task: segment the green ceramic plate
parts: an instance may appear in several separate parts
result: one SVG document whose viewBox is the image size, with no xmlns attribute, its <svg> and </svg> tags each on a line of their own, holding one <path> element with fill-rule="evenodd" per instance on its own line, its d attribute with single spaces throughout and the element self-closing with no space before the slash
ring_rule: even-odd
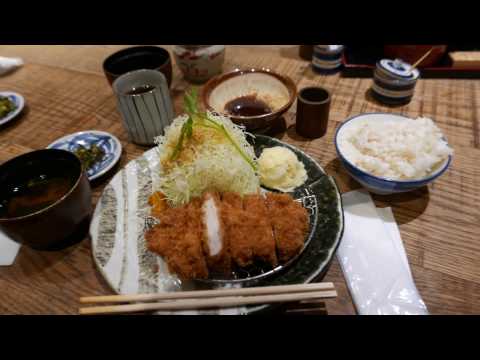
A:
<svg viewBox="0 0 480 360">
<path fill-rule="evenodd" d="M 303 283 L 322 279 L 339 244 L 343 231 L 343 213 L 340 194 L 333 178 L 327 175 L 318 163 L 299 149 L 267 136 L 257 135 L 253 143 L 258 156 L 265 147 L 285 146 L 291 149 L 305 165 L 308 175 L 307 184 L 294 190 L 292 196 L 298 199 L 302 198 L 306 207 L 316 216 L 309 243 L 299 257 L 287 267 L 267 278 L 245 284 L 207 284 L 194 281 L 187 282 L 181 281 L 173 274 L 169 273 L 168 268 L 162 258 L 148 251 L 145 243 L 144 234 L 150 210 L 148 199 L 153 190 L 153 185 L 157 180 L 159 158 L 156 149 L 149 150 L 140 157 L 128 163 L 126 167 L 116 174 L 105 188 L 95 210 L 91 224 L 90 230 L 94 260 L 100 272 L 115 292 L 122 294 L 147 293 L 226 287 L 275 285 Z M 271 305 L 201 311 L 185 311 L 184 314 L 250 314 L 272 309 Z"/>
<path fill-rule="evenodd" d="M 292 194 L 294 198 L 314 197 L 315 199 L 304 205 L 314 205 L 317 218 L 316 226 L 311 240 L 306 248 L 296 261 L 283 271 L 268 279 L 257 282 L 255 286 L 283 285 L 288 284 L 307 283 L 315 280 L 320 281 L 324 276 L 343 235 L 344 222 L 341 195 L 334 179 L 326 174 L 322 167 L 311 157 L 302 151 L 277 139 L 266 136 L 257 135 L 254 142 L 256 153 L 258 157 L 264 148 L 279 146 L 284 146 L 292 150 L 303 163 L 307 171 L 308 177 L 306 184 L 294 190 Z M 269 306 L 247 307 L 247 313 L 267 310 Z"/>
</svg>

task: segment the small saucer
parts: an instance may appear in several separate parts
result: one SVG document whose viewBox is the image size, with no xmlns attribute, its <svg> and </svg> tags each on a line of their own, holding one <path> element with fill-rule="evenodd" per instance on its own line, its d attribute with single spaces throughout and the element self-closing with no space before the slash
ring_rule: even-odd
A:
<svg viewBox="0 0 480 360">
<path fill-rule="evenodd" d="M 90 130 L 88 131 L 83 131 L 65 136 L 48 145 L 47 148 L 61 149 L 73 152 L 81 145 L 88 148 L 94 144 L 101 148 L 105 153 L 104 158 L 87 170 L 87 176 L 90 181 L 95 179 L 103 175 L 113 167 L 120 159 L 122 151 L 122 146 L 119 140 L 113 135 L 102 131 Z"/>
<path fill-rule="evenodd" d="M 0 118 L 0 125 L 2 125 L 14 119 L 23 109 L 25 105 L 25 101 L 22 95 L 19 94 L 14 92 L 6 91 L 2 91 L 4 92 L 0 92 L 0 97 L 5 97 L 11 100 L 15 105 L 15 109 L 9 113 L 4 117 Z"/>
</svg>

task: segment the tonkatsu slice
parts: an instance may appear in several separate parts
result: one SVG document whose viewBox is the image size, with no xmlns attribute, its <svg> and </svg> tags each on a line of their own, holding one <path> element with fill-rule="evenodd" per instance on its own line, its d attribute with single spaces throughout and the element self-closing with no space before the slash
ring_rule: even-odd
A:
<svg viewBox="0 0 480 360">
<path fill-rule="evenodd" d="M 220 214 L 221 199 L 219 194 L 214 192 L 204 194 L 202 207 L 203 215 L 203 223 L 205 224 L 206 232 L 203 238 L 204 253 L 206 258 L 206 261 L 210 272 L 222 274 L 226 275 L 231 273 L 231 263 L 230 248 L 228 242 L 228 238 L 224 233 L 223 226 L 221 225 Z"/>
<path fill-rule="evenodd" d="M 222 196 L 220 216 L 221 222 L 225 236 L 228 240 L 232 262 L 236 264 L 240 267 L 246 267 L 253 264 L 253 249 L 250 237 L 252 233 L 256 230 L 250 226 L 251 222 L 247 212 L 243 210 L 243 201 L 239 194 L 231 193 L 224 193 Z"/>
<path fill-rule="evenodd" d="M 168 265 L 170 272 L 177 274 L 182 279 L 199 279 L 208 278 L 209 274 L 207 264 L 203 252 L 203 238 L 205 230 L 202 219 L 201 199 L 195 199 L 187 205 L 183 207 L 173 208 L 167 208 L 158 215 L 160 223 L 156 225 L 145 234 L 145 238 L 147 242 L 148 249 L 162 256 Z"/>
<path fill-rule="evenodd" d="M 307 210 L 299 203 L 293 200 L 288 194 L 267 193 L 266 198 L 266 202 L 270 217 L 273 227 L 276 244 L 278 259 L 282 262 L 286 262 L 300 252 L 303 247 L 308 230 L 309 224 L 309 220 Z"/>
<path fill-rule="evenodd" d="M 221 193 L 221 197 L 222 203 L 231 207 L 239 210 L 243 209 L 243 200 L 241 196 L 239 194 L 230 192 L 226 192 L 222 194 Z"/>
<path fill-rule="evenodd" d="M 261 195 L 246 195 L 243 200 L 244 209 L 248 215 L 248 225 L 252 230 L 250 233 L 248 238 L 251 245 L 254 258 L 270 264 L 272 267 L 276 267 L 278 264 L 276 253 L 276 245 L 272 225 L 265 202 L 265 198 Z"/>
</svg>

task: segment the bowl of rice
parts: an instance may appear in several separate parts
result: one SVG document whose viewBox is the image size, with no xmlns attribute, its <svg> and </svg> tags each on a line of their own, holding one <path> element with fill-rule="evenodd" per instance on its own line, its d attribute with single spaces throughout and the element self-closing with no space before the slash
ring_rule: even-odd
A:
<svg viewBox="0 0 480 360">
<path fill-rule="evenodd" d="M 383 195 L 411 191 L 422 187 L 435 180 L 445 172 L 451 163 L 453 152 L 438 126 L 429 118 L 422 118 L 412 119 L 401 115 L 385 113 L 366 113 L 349 118 L 338 127 L 335 136 L 335 144 L 338 156 L 347 172 L 370 192 Z"/>
</svg>

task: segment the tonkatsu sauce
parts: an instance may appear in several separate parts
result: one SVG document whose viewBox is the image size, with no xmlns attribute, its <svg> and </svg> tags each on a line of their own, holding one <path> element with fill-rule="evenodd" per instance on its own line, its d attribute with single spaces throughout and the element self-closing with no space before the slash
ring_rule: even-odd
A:
<svg viewBox="0 0 480 360">
<path fill-rule="evenodd" d="M 272 111 L 268 105 L 264 102 L 258 99 L 256 95 L 247 95 L 232 100 L 225 105 L 225 110 L 232 115 L 237 116 L 257 116 L 267 114 Z"/>
</svg>

